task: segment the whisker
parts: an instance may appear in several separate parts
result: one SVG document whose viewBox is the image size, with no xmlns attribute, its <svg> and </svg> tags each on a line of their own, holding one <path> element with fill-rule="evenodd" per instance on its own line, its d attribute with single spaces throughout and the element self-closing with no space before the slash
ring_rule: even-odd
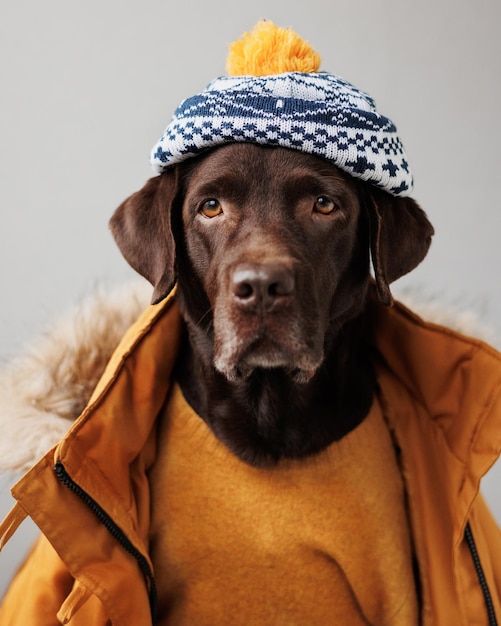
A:
<svg viewBox="0 0 501 626">
<path fill-rule="evenodd" d="M 196 326 L 200 328 L 203 322 L 207 316 L 211 314 L 212 310 L 211 308 L 208 308 L 206 312 L 200 317 L 196 324 Z"/>
</svg>

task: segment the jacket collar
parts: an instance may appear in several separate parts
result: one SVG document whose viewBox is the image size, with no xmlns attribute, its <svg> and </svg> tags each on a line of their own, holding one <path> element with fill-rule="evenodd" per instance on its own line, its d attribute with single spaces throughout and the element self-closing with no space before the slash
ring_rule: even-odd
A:
<svg viewBox="0 0 501 626">
<path fill-rule="evenodd" d="M 464 488 L 467 480 L 477 482 L 488 471 L 501 453 L 501 430 L 499 423 L 501 412 L 501 354 L 483 341 L 465 336 L 441 325 L 426 322 L 398 302 L 391 309 L 382 306 L 370 297 L 368 317 L 374 344 L 379 355 L 377 369 L 388 385 L 390 377 L 394 382 L 391 389 L 399 388 L 416 407 L 420 407 L 464 470 L 463 475 L 457 485 L 458 492 Z"/>
</svg>

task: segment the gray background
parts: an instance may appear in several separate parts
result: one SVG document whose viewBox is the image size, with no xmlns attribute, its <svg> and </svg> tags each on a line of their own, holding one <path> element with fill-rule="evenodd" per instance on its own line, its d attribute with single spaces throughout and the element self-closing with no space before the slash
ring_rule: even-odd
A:
<svg viewBox="0 0 501 626">
<path fill-rule="evenodd" d="M 227 45 L 263 17 L 296 29 L 323 57 L 322 68 L 343 76 L 375 97 L 379 110 L 394 120 L 405 143 L 416 181 L 415 194 L 437 229 L 434 244 L 425 262 L 400 284 L 419 290 L 461 310 L 473 310 L 480 319 L 499 330 L 501 311 L 499 280 L 501 214 L 499 206 L 501 115 L 500 61 L 501 45 L 501 6 L 498 0 L 362 0 L 294 2 L 290 0 L 168 2 L 164 0 L 19 0 L 3 1 L 0 16 L 2 111 L 0 119 L 0 264 L 2 296 L 0 310 L 0 361 L 6 361 L 43 328 L 53 316 L 67 308 L 99 283 L 115 286 L 134 277 L 112 243 L 106 223 L 114 208 L 149 177 L 148 155 L 180 100 L 202 89 L 209 80 L 224 72 Z M 36 530 L 27 523 L 0 557 L 0 593 L 16 562 L 22 557 Z M 487 476 L 483 489 L 496 516 L 501 522 L 500 463 Z M 12 505 L 7 489 L 13 477 L 0 476 L 0 515 Z"/>
</svg>

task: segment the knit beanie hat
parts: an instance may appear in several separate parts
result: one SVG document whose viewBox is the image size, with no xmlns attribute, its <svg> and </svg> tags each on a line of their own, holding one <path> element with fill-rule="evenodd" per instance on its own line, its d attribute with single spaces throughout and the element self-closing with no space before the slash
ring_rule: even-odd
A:
<svg viewBox="0 0 501 626">
<path fill-rule="evenodd" d="M 324 158 L 349 174 L 380 187 L 395 196 L 408 196 L 412 190 L 413 181 L 402 143 L 391 120 L 377 113 L 374 99 L 337 75 L 319 71 L 320 57 L 309 45 L 290 29 L 278 28 L 271 21 L 258 22 L 252 33 L 231 45 L 227 61 L 228 76 L 220 77 L 211 82 L 204 91 L 183 101 L 179 106 L 161 138 L 151 152 L 150 163 L 156 173 L 206 150 L 226 143 L 247 142 L 294 149 Z"/>
</svg>

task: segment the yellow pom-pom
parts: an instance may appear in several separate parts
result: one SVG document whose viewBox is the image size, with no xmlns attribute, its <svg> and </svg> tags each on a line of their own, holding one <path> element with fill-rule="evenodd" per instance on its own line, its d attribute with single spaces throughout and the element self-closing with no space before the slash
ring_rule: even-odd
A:
<svg viewBox="0 0 501 626">
<path fill-rule="evenodd" d="M 230 45 L 226 67 L 228 74 L 233 76 L 246 75 L 260 76 L 278 74 L 289 72 L 317 72 L 320 66 L 321 58 L 306 41 L 301 38 L 291 29 L 277 27 L 271 21 L 260 21 L 250 34 L 244 33 L 243 38 Z"/>
</svg>

